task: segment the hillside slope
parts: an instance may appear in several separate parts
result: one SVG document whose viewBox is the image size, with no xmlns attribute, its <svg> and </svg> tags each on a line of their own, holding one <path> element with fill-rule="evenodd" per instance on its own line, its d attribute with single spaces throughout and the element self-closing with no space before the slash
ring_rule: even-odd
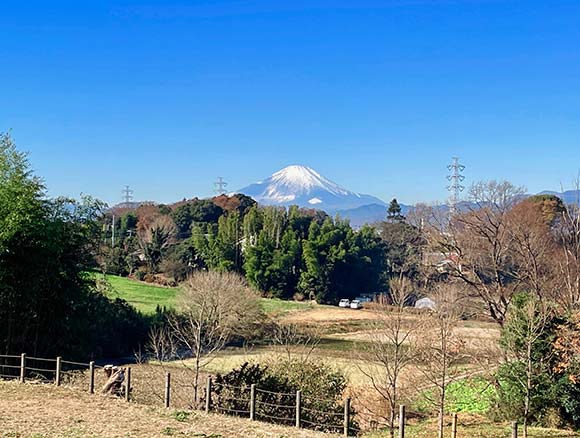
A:
<svg viewBox="0 0 580 438">
<path fill-rule="evenodd" d="M 287 437 L 320 438 L 335 436 L 330 435 L 225 416 L 195 412 L 189 415 L 182 413 L 176 415 L 176 411 L 130 403 L 114 398 L 96 395 L 92 396 L 62 387 L 58 388 L 51 385 L 31 384 L 22 385 L 15 382 L 0 381 L 0 421 L 2 436 L 46 438 L 59 437 L 79 438 L 92 437 L 163 437 L 168 436 L 220 438 L 238 437 L 277 438 Z"/>
</svg>

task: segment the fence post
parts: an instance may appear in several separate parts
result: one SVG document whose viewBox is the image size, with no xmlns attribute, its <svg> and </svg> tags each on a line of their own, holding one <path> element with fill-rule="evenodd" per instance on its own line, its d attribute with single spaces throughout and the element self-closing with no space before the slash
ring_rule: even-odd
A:
<svg viewBox="0 0 580 438">
<path fill-rule="evenodd" d="M 454 413 L 452 419 L 452 433 L 451 438 L 457 438 L 457 426 L 458 414 L 456 413 Z"/>
<path fill-rule="evenodd" d="M 255 420 L 255 413 L 256 399 L 255 388 L 255 384 L 251 384 L 250 389 L 250 396 L 249 417 L 251 421 Z"/>
<path fill-rule="evenodd" d="M 211 395 L 212 381 L 211 377 L 208 377 L 206 385 L 206 392 L 205 409 L 205 413 L 209 413 L 211 406 Z"/>
<path fill-rule="evenodd" d="M 95 367 L 94 369 L 95 364 L 94 361 L 90 361 L 89 364 L 89 392 L 90 394 L 94 394 L 94 387 L 95 379 L 94 381 L 95 373 Z"/>
<path fill-rule="evenodd" d="M 350 405 L 351 399 L 347 398 L 344 403 L 344 423 L 343 427 L 344 431 L 344 436 L 348 437 L 349 436 L 350 416 Z"/>
<path fill-rule="evenodd" d="M 169 372 L 166 373 L 165 385 L 165 389 L 164 402 L 165 408 L 169 408 L 170 404 L 170 394 L 171 376 Z"/>
<path fill-rule="evenodd" d="M 25 379 L 26 361 L 26 353 L 22 353 L 21 355 L 20 374 L 20 383 L 24 383 Z"/>
<path fill-rule="evenodd" d="M 399 438 L 404 438 L 405 434 L 405 405 L 400 405 L 399 408 Z"/>
<path fill-rule="evenodd" d="M 61 384 L 61 362 L 62 358 L 60 356 L 56 358 L 56 363 L 55 382 L 56 386 L 60 386 Z"/>
<path fill-rule="evenodd" d="M 512 435 L 511 433 L 512 438 L 517 438 L 518 436 L 518 425 L 517 421 L 513 421 L 512 424 Z"/>
<path fill-rule="evenodd" d="M 301 426 L 301 391 L 297 389 L 296 394 L 296 413 L 295 426 L 298 428 L 302 427 Z"/>
<path fill-rule="evenodd" d="M 126 374 L 125 396 L 125 399 L 128 403 L 130 399 L 131 383 L 131 367 L 127 367 Z"/>
</svg>

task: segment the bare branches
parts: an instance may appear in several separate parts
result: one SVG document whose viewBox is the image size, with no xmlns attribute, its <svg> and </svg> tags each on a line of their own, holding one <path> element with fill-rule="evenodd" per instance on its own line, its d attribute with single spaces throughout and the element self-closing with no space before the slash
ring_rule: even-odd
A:
<svg viewBox="0 0 580 438">
<path fill-rule="evenodd" d="M 248 336 L 262 317 L 257 294 L 245 284 L 244 280 L 236 273 L 196 272 L 181 287 L 181 293 L 178 299 L 179 313 L 168 316 L 168 327 L 151 332 L 151 351 L 159 358 L 166 358 L 173 354 L 193 358 L 191 368 L 194 373 L 194 386 L 195 400 L 197 400 L 200 369 L 209 363 L 226 344 L 234 338 Z"/>
<path fill-rule="evenodd" d="M 407 278 L 402 277 L 391 280 L 390 285 L 393 306 L 386 306 L 378 307 L 376 311 L 377 318 L 373 325 L 368 343 L 361 346 L 359 369 L 370 381 L 372 386 L 379 396 L 388 402 L 388 419 L 391 436 L 394 436 L 395 416 L 397 404 L 404 390 L 401 380 L 401 375 L 413 362 L 416 356 L 413 340 L 415 335 L 422 327 L 417 318 L 410 318 L 403 308 L 409 297 L 413 292 L 413 285 Z"/>
<path fill-rule="evenodd" d="M 560 215 L 556 223 L 555 232 L 559 246 L 559 253 L 557 257 L 557 270 L 560 281 L 560 286 L 561 294 L 559 298 L 562 305 L 569 310 L 577 308 L 580 303 L 580 203 L 578 199 L 575 204 L 567 205 Z M 576 189 L 580 194 L 580 180 L 576 180 Z"/>
<path fill-rule="evenodd" d="M 178 342 L 170 328 L 166 326 L 158 326 L 152 328 L 149 333 L 149 338 L 147 346 L 147 353 L 149 357 L 153 357 L 157 361 L 162 362 L 174 359 L 178 356 Z"/>
<path fill-rule="evenodd" d="M 309 328 L 300 327 L 294 323 L 274 323 L 273 337 L 272 338 L 274 344 L 281 346 L 288 360 L 296 358 L 303 362 L 307 362 L 312 354 L 319 345 L 321 338 L 320 330 Z"/>
<path fill-rule="evenodd" d="M 419 370 L 436 391 L 436 396 L 431 400 L 439 412 L 439 438 L 443 437 L 443 418 L 448 385 L 454 381 L 458 375 L 459 368 L 466 358 L 465 342 L 459 337 L 456 329 L 463 310 L 456 285 L 439 285 L 432 295 L 437 307 L 435 313 L 430 316 L 424 331 L 418 342 L 419 355 L 422 364 Z"/>
<path fill-rule="evenodd" d="M 477 296 L 485 305 L 491 317 L 502 326 L 513 294 L 522 289 L 530 290 L 540 296 L 552 293 L 548 286 L 551 278 L 549 265 L 554 249 L 554 240 L 551 234 L 550 225 L 542 213 L 542 205 L 533 201 L 522 201 L 523 189 L 506 182 L 491 181 L 476 183 L 471 189 L 471 199 L 475 206 L 453 217 L 447 230 L 436 236 L 438 240 L 437 244 L 445 251 L 456 256 L 459 262 L 452 267 L 451 275 L 462 280 L 472 296 Z"/>
</svg>

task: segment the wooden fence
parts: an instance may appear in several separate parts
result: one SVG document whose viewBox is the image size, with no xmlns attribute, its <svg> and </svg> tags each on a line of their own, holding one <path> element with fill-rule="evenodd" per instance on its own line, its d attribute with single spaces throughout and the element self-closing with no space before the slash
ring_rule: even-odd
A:
<svg viewBox="0 0 580 438">
<path fill-rule="evenodd" d="M 211 378 L 207 379 L 204 393 L 203 408 L 206 413 L 213 412 L 247 418 L 252 421 L 263 421 L 289 425 L 299 428 L 304 428 L 337 433 L 347 436 L 356 435 L 362 431 L 354 421 L 350 398 L 345 399 L 341 411 L 320 411 L 315 408 L 317 401 L 322 401 L 305 395 L 299 390 L 294 393 L 279 393 L 263 390 L 253 384 L 248 387 L 236 387 L 219 383 L 214 383 Z M 58 385 L 64 384 L 82 389 L 91 394 L 95 394 L 95 386 L 105 384 L 104 376 L 99 376 L 95 371 L 102 368 L 93 361 L 86 363 L 67 361 L 59 357 L 52 359 L 31 357 L 24 354 L 18 355 L 0 355 L 0 379 L 12 379 L 23 383 L 28 379 Z M 162 401 L 164 408 L 171 408 L 173 391 L 171 373 L 166 371 Z M 131 367 L 126 367 L 125 377 L 122 394 L 126 401 L 134 400 Z M 400 405 L 397 426 L 399 438 L 405 438 L 406 416 L 405 405 Z M 458 415 L 453 413 L 451 428 L 451 438 L 457 438 Z M 514 421 L 511 426 L 511 438 L 518 438 L 518 424 Z M 189 407 L 194 407 L 196 403 L 191 403 Z"/>
<path fill-rule="evenodd" d="M 86 388 L 89 393 L 93 394 L 95 390 L 95 370 L 102 367 L 96 366 L 94 361 L 87 363 L 83 363 L 64 360 L 60 357 L 51 359 L 28 356 L 24 353 L 20 355 L 0 355 L 0 378 L 17 380 L 22 384 L 28 379 L 37 381 L 50 382 L 58 386 L 65 382 L 78 381 L 77 377 L 82 375 L 86 377 Z"/>
<path fill-rule="evenodd" d="M 300 390 L 295 393 L 276 393 L 264 390 L 253 385 L 247 387 L 238 387 L 235 409 L 231 408 L 232 395 L 222 390 L 234 388 L 230 386 L 214 382 L 208 377 L 203 399 L 204 411 L 250 418 L 253 421 L 262 421 L 330 432 L 339 432 L 345 436 L 351 436 L 354 430 L 351 416 L 352 412 L 349 398 L 345 400 L 340 412 L 322 412 L 315 409 L 314 400 L 304 396 Z M 95 371 L 102 368 L 93 362 L 85 363 L 64 360 L 60 357 L 49 359 L 28 356 L 24 353 L 20 355 L 0 355 L 0 378 L 17 380 L 21 383 L 32 380 L 53 384 L 59 386 L 63 384 L 81 389 L 91 394 L 95 394 L 95 388 L 105 381 L 97 382 L 101 376 Z M 128 401 L 134 400 L 135 387 L 132 381 L 132 367 L 126 367 L 122 395 Z M 165 380 L 162 403 L 167 408 L 174 407 L 172 401 L 174 392 L 171 375 L 168 371 L 165 375 Z M 316 418 L 325 418 L 324 422 L 316 421 Z M 140 392 L 146 390 L 146 388 L 139 388 Z M 188 405 L 195 406 L 195 402 Z M 146 387 L 145 382 L 140 382 Z"/>
</svg>

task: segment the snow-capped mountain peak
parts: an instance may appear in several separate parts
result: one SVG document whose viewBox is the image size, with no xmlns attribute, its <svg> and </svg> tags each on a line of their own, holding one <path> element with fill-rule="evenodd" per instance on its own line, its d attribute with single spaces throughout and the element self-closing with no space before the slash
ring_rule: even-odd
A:
<svg viewBox="0 0 580 438">
<path fill-rule="evenodd" d="M 287 206 L 292 204 L 310 208 L 314 207 L 325 210 L 330 214 L 338 210 L 358 207 L 370 204 L 385 204 L 381 200 L 372 196 L 358 194 L 345 188 L 325 177 L 310 167 L 299 165 L 290 165 L 276 172 L 268 178 L 238 191 L 252 197 L 262 204 Z"/>
<path fill-rule="evenodd" d="M 292 165 L 286 167 L 275 173 L 271 177 L 270 187 L 276 189 L 281 186 L 291 190 L 296 194 L 300 194 L 307 193 L 312 190 L 317 188 L 325 190 L 331 193 L 345 195 L 352 193 L 333 182 L 322 176 L 316 171 L 310 167 L 298 165 Z"/>
</svg>

